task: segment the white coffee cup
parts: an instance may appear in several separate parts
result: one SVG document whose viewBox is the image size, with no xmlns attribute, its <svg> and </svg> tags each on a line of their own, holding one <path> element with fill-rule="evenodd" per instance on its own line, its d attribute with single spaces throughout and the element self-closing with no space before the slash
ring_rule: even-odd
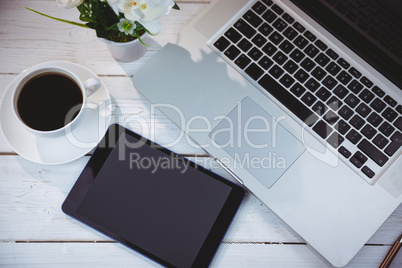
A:
<svg viewBox="0 0 402 268">
<path fill-rule="evenodd" d="M 92 77 L 84 81 L 78 78 L 76 74 L 67 69 L 59 67 L 40 67 L 25 70 L 22 74 L 22 77 L 16 86 L 12 99 L 12 106 L 13 112 L 23 126 L 32 133 L 39 135 L 52 135 L 61 134 L 68 128 L 78 125 L 83 117 L 85 109 L 88 104 L 88 97 L 97 91 L 101 85 L 101 81 L 96 77 Z"/>
</svg>

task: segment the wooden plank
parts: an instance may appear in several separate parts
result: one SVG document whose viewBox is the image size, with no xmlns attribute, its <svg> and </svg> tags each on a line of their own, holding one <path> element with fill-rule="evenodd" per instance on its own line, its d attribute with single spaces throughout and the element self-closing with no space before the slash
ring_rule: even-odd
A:
<svg viewBox="0 0 402 268">
<path fill-rule="evenodd" d="M 89 158 L 84 157 L 69 164 L 53 166 L 47 166 L 35 164 L 16 156 L 0 156 L 0 216 L 0 241 L 111 241 L 102 235 L 65 215 L 61 210 L 61 205 Z M 248 194 L 225 238 L 226 242 L 251 242 L 274 243 L 302 243 L 303 241 L 284 223 L 275 215 L 252 194 Z M 400 206 L 368 243 L 373 244 L 391 244 L 399 234 L 401 228 L 396 228 L 402 221 L 402 206 Z M 190 158 L 191 160 L 210 168 L 215 172 L 229 179 L 231 177 L 211 159 L 201 158 Z"/>
<path fill-rule="evenodd" d="M 97 267 L 160 267 L 159 265 L 137 253 L 117 243 L 0 243 L 0 266 L 13 267 L 39 267 L 43 268 L 64 267 L 72 267 L 78 264 L 81 267 Z M 270 244 L 241 244 L 225 243 L 221 245 L 210 267 L 308 267 L 312 268 L 319 267 L 329 267 L 312 252 L 308 246 L 302 245 Z M 389 246 L 365 246 L 347 267 L 360 267 L 365 268 L 378 267 L 383 257 L 389 249 Z M 395 260 L 400 264 L 400 259 Z"/>
<path fill-rule="evenodd" d="M 8 63 L 0 65 L 0 73 L 7 74 L 12 73 L 16 74 L 33 65 L 51 60 L 64 60 L 79 63 L 90 68 L 100 75 L 132 75 L 164 45 L 175 40 L 177 34 L 188 21 L 202 10 L 207 5 L 205 1 L 185 3 L 180 3 L 181 11 L 173 10 L 171 14 L 162 18 L 163 31 L 148 42 L 150 46 L 145 55 L 138 61 L 127 63 L 117 62 L 110 55 L 105 44 L 97 39 L 93 30 L 54 21 L 24 9 L 24 7 L 29 7 L 49 15 L 69 20 L 78 21 L 78 10 L 57 8 L 56 3 L 49 3 L 49 1 L 19 1 L 7 0 L 2 2 L 2 8 L 0 13 L 0 57 L 2 62 Z M 22 57 L 21 55 L 32 55 Z"/>
</svg>

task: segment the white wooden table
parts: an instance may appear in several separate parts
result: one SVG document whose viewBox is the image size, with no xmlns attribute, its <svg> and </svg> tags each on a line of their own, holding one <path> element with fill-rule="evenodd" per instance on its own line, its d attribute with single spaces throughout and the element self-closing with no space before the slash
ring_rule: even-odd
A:
<svg viewBox="0 0 402 268">
<path fill-rule="evenodd" d="M 32 163 L 14 153 L 4 137 L 0 133 L 0 267 L 158 267 L 157 264 L 115 242 L 65 215 L 61 210 L 61 205 L 70 189 L 90 157 L 89 155 L 67 164 L 51 166 Z M 150 104 L 134 87 L 132 83 L 137 71 L 169 41 L 173 41 L 178 31 L 200 11 L 208 5 L 208 1 L 202 0 L 179 1 L 181 11 L 172 13 L 163 19 L 164 30 L 150 42 L 151 46 L 140 60 L 130 63 L 117 62 L 110 55 L 104 43 L 97 41 L 94 31 L 58 22 L 42 17 L 22 8 L 26 6 L 57 17 L 78 21 L 78 13 L 76 9 L 67 10 L 57 7 L 54 0 L 0 0 L 0 97 L 1 99 L 10 82 L 23 70 L 33 65 L 48 61 L 59 60 L 78 63 L 95 72 L 105 84 L 118 108 L 111 117 L 116 121 L 129 117 L 137 122 L 132 129 L 146 136 L 152 133 L 142 125 L 150 121 Z M 265 206 L 249 193 L 212 263 L 212 267 L 326 267 L 326 263 Z M 378 267 L 394 241 L 402 230 L 402 207 L 399 207 L 369 241 L 352 261 L 348 267 Z M 181 133 L 169 120 L 160 113 L 156 113 L 156 129 L 152 139 L 165 146 L 175 139 Z M 193 148 L 183 139 L 171 149 L 209 167 L 228 178 L 228 174 L 217 168 L 215 163 L 199 148 Z"/>
</svg>

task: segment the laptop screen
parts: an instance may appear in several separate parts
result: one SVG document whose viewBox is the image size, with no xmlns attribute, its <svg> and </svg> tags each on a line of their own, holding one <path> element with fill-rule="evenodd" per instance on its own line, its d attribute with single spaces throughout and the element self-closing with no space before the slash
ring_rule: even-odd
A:
<svg viewBox="0 0 402 268">
<path fill-rule="evenodd" d="M 355 52 L 400 88 L 402 88 L 402 1 L 398 0 L 290 0 L 313 18 Z"/>
</svg>

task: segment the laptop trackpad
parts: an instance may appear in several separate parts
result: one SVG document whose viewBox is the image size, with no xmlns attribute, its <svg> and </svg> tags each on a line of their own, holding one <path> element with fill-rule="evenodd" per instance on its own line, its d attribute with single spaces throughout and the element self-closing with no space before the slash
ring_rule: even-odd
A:
<svg viewBox="0 0 402 268">
<path fill-rule="evenodd" d="M 230 160 L 235 168 L 240 167 L 246 169 L 249 173 L 260 181 L 265 187 L 270 188 L 281 176 L 297 159 L 305 150 L 303 144 L 281 125 L 280 121 L 286 118 L 275 118 L 270 115 L 250 98 L 246 97 L 215 127 L 209 135 L 215 145 L 220 147 L 234 159 Z"/>
</svg>

